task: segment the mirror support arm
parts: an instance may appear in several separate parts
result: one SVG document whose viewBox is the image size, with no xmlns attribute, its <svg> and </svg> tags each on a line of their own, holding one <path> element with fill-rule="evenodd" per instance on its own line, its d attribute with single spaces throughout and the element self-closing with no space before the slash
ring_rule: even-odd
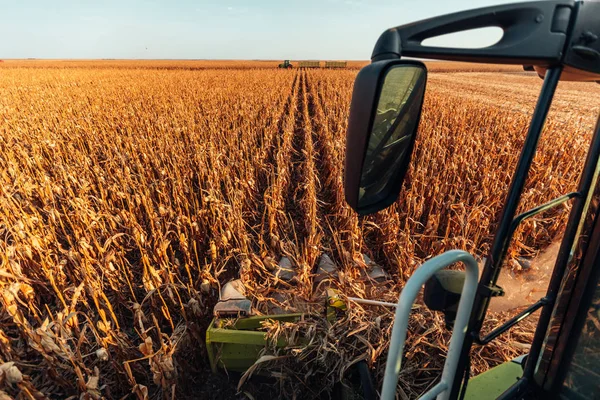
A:
<svg viewBox="0 0 600 400">
<path fill-rule="evenodd" d="M 481 8 L 436 17 L 389 29 L 382 34 L 376 43 L 371 59 L 375 61 L 404 57 L 402 56 L 472 62 L 548 66 L 560 64 L 565 53 L 567 33 L 572 25 L 578 4 L 571 0 L 552 0 L 550 1 L 536 1 Z M 493 45 L 476 49 L 427 46 L 421 44 L 424 40 L 432 37 L 486 27 L 499 27 L 505 32 L 499 42 Z"/>
</svg>

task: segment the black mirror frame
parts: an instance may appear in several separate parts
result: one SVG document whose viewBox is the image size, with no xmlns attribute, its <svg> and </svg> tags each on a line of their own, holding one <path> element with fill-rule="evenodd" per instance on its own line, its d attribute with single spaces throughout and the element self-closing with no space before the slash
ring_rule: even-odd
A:
<svg viewBox="0 0 600 400">
<path fill-rule="evenodd" d="M 399 168 L 399 174 L 395 175 L 391 183 L 389 195 L 378 202 L 364 207 L 359 207 L 358 200 L 363 165 L 379 98 L 383 81 L 389 68 L 400 65 L 410 65 L 422 67 L 424 71 L 423 93 L 425 93 L 427 78 L 427 69 L 424 63 L 416 60 L 402 60 L 401 59 L 376 61 L 362 68 L 355 80 L 349 117 L 346 141 L 346 150 L 344 180 L 346 202 L 360 215 L 367 215 L 381 210 L 393 204 L 398 197 L 414 148 L 420 121 L 424 95 L 421 99 L 418 112 L 416 130 L 411 139 L 408 154 Z"/>
</svg>

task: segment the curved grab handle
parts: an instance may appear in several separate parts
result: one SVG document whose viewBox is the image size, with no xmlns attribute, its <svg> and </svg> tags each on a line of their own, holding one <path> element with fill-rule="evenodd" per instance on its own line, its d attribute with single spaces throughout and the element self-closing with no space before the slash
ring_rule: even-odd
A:
<svg viewBox="0 0 600 400">
<path fill-rule="evenodd" d="M 389 29 L 380 36 L 372 54 L 372 61 L 399 57 L 403 56 L 473 62 L 542 65 L 548 65 L 560 62 L 564 52 L 568 28 L 575 10 L 575 2 L 571 0 L 553 0 L 528 2 L 481 8 L 436 17 Z M 477 49 L 433 47 L 420 45 L 423 40 L 442 35 L 485 27 L 501 27 L 504 33 L 500 41 L 494 45 Z"/>
<path fill-rule="evenodd" d="M 451 250 L 435 257 L 422 264 L 413 274 L 407 282 L 400 295 L 396 311 L 384 377 L 381 399 L 395 399 L 398 376 L 400 371 L 403 352 L 407 332 L 410 313 L 415 300 L 421 288 L 430 277 L 437 271 L 457 262 L 463 262 L 466 266 L 466 276 L 459 303 L 449 348 L 440 382 L 425 394 L 420 399 L 431 399 L 438 395 L 442 399 L 446 399 L 450 391 L 462 346 L 466 333 L 478 283 L 478 265 L 474 257 L 467 252 L 460 250 Z"/>
</svg>

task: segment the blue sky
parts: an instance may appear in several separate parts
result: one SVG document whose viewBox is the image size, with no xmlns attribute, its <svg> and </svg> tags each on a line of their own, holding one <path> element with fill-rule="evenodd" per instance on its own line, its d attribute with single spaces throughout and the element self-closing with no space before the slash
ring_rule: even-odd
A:
<svg viewBox="0 0 600 400">
<path fill-rule="evenodd" d="M 368 59 L 374 44 L 381 32 L 387 28 L 446 13 L 507 2 L 506 0 L 435 0 L 427 1 L 385 0 L 307 0 L 303 1 L 283 0 L 229 0 L 225 1 L 151 0 L 147 1 L 81 0 L 0 0 L 0 58 L 120 58 L 167 59 Z M 489 39 L 486 34 L 462 39 L 464 45 L 476 45 L 479 41 Z"/>
</svg>

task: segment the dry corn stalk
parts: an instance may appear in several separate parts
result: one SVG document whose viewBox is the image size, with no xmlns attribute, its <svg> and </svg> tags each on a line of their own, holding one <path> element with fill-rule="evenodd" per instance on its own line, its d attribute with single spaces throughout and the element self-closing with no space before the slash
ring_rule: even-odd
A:
<svg viewBox="0 0 600 400">
<path fill-rule="evenodd" d="M 0 356 L 4 362 L 2 397 L 15 397 L 20 389 L 34 398 L 111 396 L 116 399 L 133 394 L 139 399 L 190 395 L 179 382 L 191 382 L 206 371 L 194 369 L 206 362 L 202 343 L 221 284 L 240 277 L 258 314 L 272 308 L 307 311 L 312 315 L 297 324 L 267 325 L 263 328 L 274 338 L 282 335 L 298 344 L 279 363 L 295 367 L 281 370 L 281 388 L 289 389 L 310 381 L 323 391 L 357 361 L 366 360 L 380 379 L 391 325 L 390 311 L 356 307 L 331 325 L 322 317 L 324 297 L 314 279 L 320 254 L 327 253 L 339 269 L 330 283 L 349 296 L 395 301 L 402 283 L 426 257 L 457 247 L 484 256 L 488 248 L 540 83 L 532 78 L 507 74 L 497 80 L 464 64 L 437 63 L 431 67 L 454 74 L 431 74 L 415 153 L 400 202 L 378 215 L 360 220 L 345 204 L 343 192 L 344 137 L 355 70 L 306 72 L 259 69 L 271 63 L 142 61 L 10 62 L 0 65 L 0 251 Z M 592 116 L 598 113 L 600 89 L 565 82 L 557 96 L 520 206 L 524 210 L 574 189 L 588 142 Z M 435 377 L 448 340 L 439 317 L 422 309 L 412 328 L 401 386 L 409 397 L 417 396 Z M 526 222 L 516 235 L 509 257 L 531 256 L 560 235 L 570 207 L 565 206 Z M 474 356 L 475 372 L 522 351 L 510 343 L 526 343 L 531 331 L 525 330 Z M 356 263 L 364 252 L 385 268 L 393 279 L 374 283 L 365 278 L 365 267 Z M 284 257 L 292 261 L 298 278 L 286 283 L 275 276 L 277 261 Z M 588 100 L 581 106 L 575 99 L 584 96 Z M 508 67 L 487 66 L 487 72 Z"/>
</svg>

